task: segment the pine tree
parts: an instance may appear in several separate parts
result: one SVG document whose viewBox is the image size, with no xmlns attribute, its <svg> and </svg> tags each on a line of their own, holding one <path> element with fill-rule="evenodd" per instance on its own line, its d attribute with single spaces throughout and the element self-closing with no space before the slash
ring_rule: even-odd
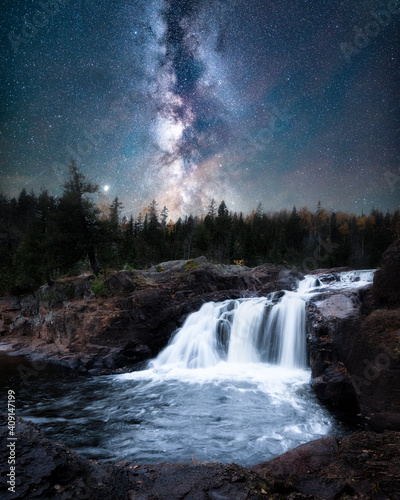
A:
<svg viewBox="0 0 400 500">
<path fill-rule="evenodd" d="M 123 261 L 125 265 L 134 266 L 136 263 L 136 251 L 135 238 L 134 231 L 135 233 L 133 216 L 131 215 L 130 219 L 125 223 L 123 227 L 122 244 L 122 248 L 121 252 Z"/>
<path fill-rule="evenodd" d="M 98 186 L 86 181 L 85 177 L 79 170 L 74 160 L 72 160 L 69 168 L 70 176 L 69 180 L 64 184 L 64 191 L 59 203 L 59 218 L 58 223 L 60 232 L 58 244 L 60 252 L 62 251 L 64 256 L 64 266 L 70 266 L 84 257 L 88 256 L 93 273 L 97 275 L 101 270 L 97 257 L 96 250 L 96 245 L 99 241 L 99 232 L 98 217 L 99 211 L 88 195 L 98 192 Z"/>
<path fill-rule="evenodd" d="M 168 212 L 169 214 L 168 208 L 165 206 L 164 206 L 161 212 L 161 224 L 163 228 L 167 228 L 166 227 L 168 216 Z"/>
<path fill-rule="evenodd" d="M 56 202 L 54 197 L 48 195 L 47 191 L 43 191 L 37 200 L 35 212 L 31 216 L 20 242 L 13 256 L 13 266 L 15 270 L 15 283 L 17 290 L 26 291 L 32 290 L 36 287 L 42 285 L 45 281 L 52 283 L 51 276 L 59 266 L 59 260 L 57 254 L 54 250 L 54 236 L 56 232 L 54 215 L 56 211 Z"/>
</svg>

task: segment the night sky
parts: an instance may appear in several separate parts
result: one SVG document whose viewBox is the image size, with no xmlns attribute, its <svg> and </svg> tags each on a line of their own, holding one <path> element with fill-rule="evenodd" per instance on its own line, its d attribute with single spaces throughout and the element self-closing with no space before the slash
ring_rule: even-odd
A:
<svg viewBox="0 0 400 500">
<path fill-rule="evenodd" d="M 214 197 L 217 202 L 224 199 L 230 210 L 248 213 L 261 202 L 265 211 L 306 207 L 314 211 L 319 200 L 329 210 L 368 214 L 371 208 L 394 211 L 400 206 L 400 53 L 400 1 L 328 0 L 165 0 L 83 0 L 6 0 L 1 7 L 2 50 L 0 56 L 1 83 L 0 144 L 0 189 L 7 197 L 17 196 L 23 187 L 38 193 L 42 187 L 58 195 L 67 177 L 70 158 L 74 158 L 83 173 L 111 199 L 119 195 L 125 214 L 135 216 L 155 198 L 160 208 L 166 205 L 172 218 L 189 213 L 201 215 Z"/>
</svg>

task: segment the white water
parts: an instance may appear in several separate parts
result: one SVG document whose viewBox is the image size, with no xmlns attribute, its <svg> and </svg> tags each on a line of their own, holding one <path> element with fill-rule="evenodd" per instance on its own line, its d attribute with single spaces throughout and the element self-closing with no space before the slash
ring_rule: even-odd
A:
<svg viewBox="0 0 400 500">
<path fill-rule="evenodd" d="M 322 286 L 328 285 L 330 289 L 337 289 L 348 288 L 352 289 L 357 288 L 368 285 L 372 283 L 375 270 L 357 270 L 355 271 L 351 271 L 339 273 L 327 274 L 322 274 L 317 277 L 319 281 Z"/>
<path fill-rule="evenodd" d="M 327 410 L 319 405 L 309 385 L 310 371 L 306 362 L 305 302 L 314 294 L 332 288 L 354 288 L 372 280 L 373 272 L 357 272 L 308 277 L 300 282 L 297 291 L 271 295 L 262 298 L 242 299 L 206 304 L 197 312 L 190 315 L 165 349 L 143 371 L 84 380 L 78 384 L 63 382 L 62 388 L 51 380 L 43 398 L 38 391 L 28 392 L 25 407 L 20 393 L 21 415 L 40 423 L 50 437 L 63 440 L 68 446 L 88 457 L 114 461 L 125 459 L 138 463 L 173 462 L 196 460 L 207 461 L 234 462 L 247 466 L 267 460 L 302 443 L 329 435 L 340 435 L 343 431 Z"/>
<path fill-rule="evenodd" d="M 305 300 L 320 282 L 313 277 L 307 277 L 300 282 L 297 292 L 286 292 L 278 302 L 276 294 L 271 294 L 267 297 L 259 298 L 230 300 L 220 303 L 207 303 L 197 312 L 190 315 L 180 330 L 176 333 L 171 342 L 149 366 L 154 370 L 164 367 L 189 369 L 210 368 L 221 362 L 232 364 L 265 362 L 291 369 L 306 368 L 305 319 Z"/>
</svg>

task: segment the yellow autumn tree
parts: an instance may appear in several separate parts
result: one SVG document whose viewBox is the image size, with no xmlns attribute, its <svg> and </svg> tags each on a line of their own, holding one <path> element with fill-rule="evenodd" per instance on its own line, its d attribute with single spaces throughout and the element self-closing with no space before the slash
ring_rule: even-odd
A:
<svg viewBox="0 0 400 500">
<path fill-rule="evenodd" d="M 170 218 L 170 220 L 167 225 L 167 231 L 168 235 L 172 235 L 170 234 L 172 233 L 174 228 L 174 224 L 172 220 Z"/>
<path fill-rule="evenodd" d="M 99 216 L 101 221 L 105 221 L 109 219 L 111 212 L 111 202 L 109 198 L 105 195 L 102 193 L 98 193 L 98 197 L 97 206 L 100 212 Z"/>
</svg>

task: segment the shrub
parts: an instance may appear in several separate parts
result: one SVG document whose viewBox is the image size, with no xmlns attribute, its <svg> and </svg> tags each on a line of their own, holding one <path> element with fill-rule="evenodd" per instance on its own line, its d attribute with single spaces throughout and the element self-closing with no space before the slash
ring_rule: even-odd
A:
<svg viewBox="0 0 400 500">
<path fill-rule="evenodd" d="M 135 271 L 135 268 L 129 264 L 127 263 L 126 263 L 123 268 L 123 270 L 131 271 Z"/>
<path fill-rule="evenodd" d="M 110 291 L 107 287 L 105 283 L 105 278 L 104 274 L 100 273 L 100 274 L 94 277 L 91 281 L 91 290 L 94 294 L 96 296 L 108 296 L 110 295 Z"/>
</svg>

